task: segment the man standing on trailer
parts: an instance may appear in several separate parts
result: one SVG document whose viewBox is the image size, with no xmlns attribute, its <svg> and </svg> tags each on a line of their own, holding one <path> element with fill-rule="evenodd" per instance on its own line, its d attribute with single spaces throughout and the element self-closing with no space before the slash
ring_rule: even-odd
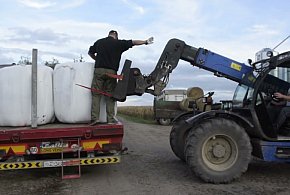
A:
<svg viewBox="0 0 290 195">
<path fill-rule="evenodd" d="M 153 37 L 146 40 L 119 40 L 117 31 L 111 30 L 109 33 L 108 37 L 103 38 L 96 41 L 94 45 L 90 46 L 88 54 L 91 58 L 95 60 L 95 66 L 94 75 L 92 83 L 92 88 L 95 88 L 97 90 L 112 94 L 117 84 L 117 80 L 107 75 L 116 75 L 118 71 L 122 53 L 136 45 L 147 45 L 153 43 Z M 96 92 L 92 92 L 92 100 L 91 121 L 90 125 L 95 125 L 99 123 L 100 107 L 101 94 Z M 115 100 L 109 97 L 106 97 L 107 122 L 110 124 L 116 123 L 117 121 L 114 116 Z"/>
</svg>

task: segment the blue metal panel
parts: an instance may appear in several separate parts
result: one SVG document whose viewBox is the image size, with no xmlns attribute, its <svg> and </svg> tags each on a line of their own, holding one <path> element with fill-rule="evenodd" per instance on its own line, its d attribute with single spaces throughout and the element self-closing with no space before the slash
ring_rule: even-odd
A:
<svg viewBox="0 0 290 195">
<path fill-rule="evenodd" d="M 277 156 L 277 150 L 282 149 L 290 149 L 290 142 L 274 142 L 260 141 L 260 144 L 263 156 L 263 160 L 267 161 L 278 162 L 290 162 L 290 155 L 282 158 Z"/>
<path fill-rule="evenodd" d="M 198 54 L 196 61 L 196 66 L 208 70 L 217 74 L 238 82 L 240 82 L 245 75 L 253 70 L 253 68 L 244 64 L 230 59 L 205 49 L 200 48 Z"/>
</svg>

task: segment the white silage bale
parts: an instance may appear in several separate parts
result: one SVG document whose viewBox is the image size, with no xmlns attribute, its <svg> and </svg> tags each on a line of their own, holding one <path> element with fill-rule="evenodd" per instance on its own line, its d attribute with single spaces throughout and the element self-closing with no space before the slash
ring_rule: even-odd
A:
<svg viewBox="0 0 290 195">
<path fill-rule="evenodd" d="M 15 66 L 7 67 L 0 69 L 0 126 L 24 126 L 31 125 L 31 88 L 32 84 L 31 75 L 31 65 L 17 65 Z M 37 124 L 44 124 L 48 123 L 52 121 L 54 117 L 53 99 L 52 90 L 52 68 L 45 66 L 38 66 L 37 74 Z"/>
<path fill-rule="evenodd" d="M 53 76 L 54 94 L 54 103 L 55 113 L 58 120 L 65 123 L 78 123 L 87 122 L 91 120 L 91 114 L 92 96 L 90 90 L 77 85 L 82 85 L 90 88 L 92 83 L 94 68 L 94 63 L 78 62 L 80 63 L 65 63 L 57 64 L 54 70 Z M 102 122 L 106 122 L 106 113 L 105 102 L 103 98 L 102 98 L 101 102 L 100 119 Z"/>
</svg>

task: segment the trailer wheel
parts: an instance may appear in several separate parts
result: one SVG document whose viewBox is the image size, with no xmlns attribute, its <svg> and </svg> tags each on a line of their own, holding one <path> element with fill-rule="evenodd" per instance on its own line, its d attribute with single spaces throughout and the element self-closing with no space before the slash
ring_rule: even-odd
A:
<svg viewBox="0 0 290 195">
<path fill-rule="evenodd" d="M 159 120 L 158 118 L 158 123 L 161 125 L 167 126 L 168 125 L 171 123 L 171 119 L 160 118 Z"/>
<path fill-rule="evenodd" d="M 252 147 L 248 136 L 243 127 L 239 125 L 235 122 L 228 119 L 217 118 L 205 120 L 195 127 L 190 130 L 186 140 L 185 151 L 186 161 L 192 171 L 199 177 L 206 182 L 215 183 L 228 183 L 240 177 L 241 174 L 247 170 L 251 157 Z"/>
</svg>

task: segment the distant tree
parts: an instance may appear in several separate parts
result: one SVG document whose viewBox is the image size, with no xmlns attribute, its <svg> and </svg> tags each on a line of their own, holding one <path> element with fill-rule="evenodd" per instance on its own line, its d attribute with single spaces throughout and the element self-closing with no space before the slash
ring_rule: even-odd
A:
<svg viewBox="0 0 290 195">
<path fill-rule="evenodd" d="M 19 64 L 31 65 L 32 63 L 29 59 L 29 57 L 27 57 L 21 56 L 21 57 L 18 63 Z"/>
<path fill-rule="evenodd" d="M 47 61 L 46 60 L 45 65 L 50 67 L 53 68 L 54 68 L 56 64 L 59 64 L 59 60 L 55 58 L 52 58 L 52 61 Z"/>
<path fill-rule="evenodd" d="M 84 58 L 81 53 L 80 56 L 78 59 L 74 58 L 73 61 L 74 59 L 74 63 L 79 62 L 85 62 L 84 59 Z"/>
</svg>

